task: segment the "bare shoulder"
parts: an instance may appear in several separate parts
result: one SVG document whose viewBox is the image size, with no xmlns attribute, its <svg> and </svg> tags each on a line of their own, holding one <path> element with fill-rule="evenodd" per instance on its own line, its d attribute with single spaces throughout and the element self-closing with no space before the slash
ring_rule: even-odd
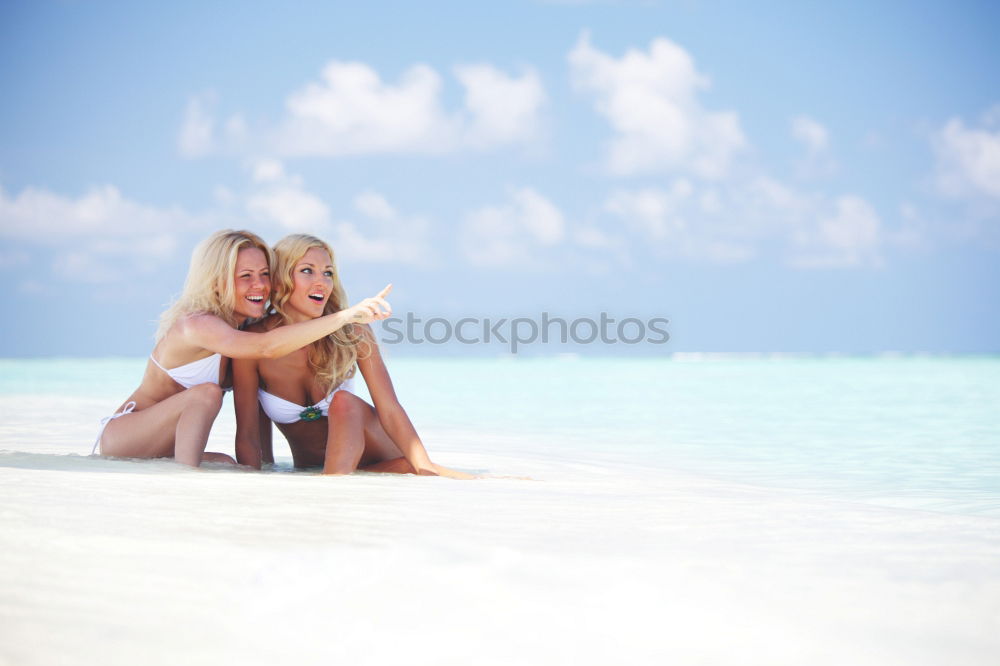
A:
<svg viewBox="0 0 1000 666">
<path fill-rule="evenodd" d="M 193 313 L 179 316 L 165 333 L 161 342 L 161 346 L 165 344 L 171 347 L 180 346 L 192 346 L 191 335 L 206 330 L 210 330 L 219 324 L 226 325 L 223 321 L 215 315 L 204 313 Z"/>
<path fill-rule="evenodd" d="M 167 333 L 175 332 L 185 337 L 194 332 L 216 329 L 221 326 L 231 328 L 228 324 L 217 315 L 209 313 L 192 313 L 178 317 L 171 330 Z"/>
</svg>

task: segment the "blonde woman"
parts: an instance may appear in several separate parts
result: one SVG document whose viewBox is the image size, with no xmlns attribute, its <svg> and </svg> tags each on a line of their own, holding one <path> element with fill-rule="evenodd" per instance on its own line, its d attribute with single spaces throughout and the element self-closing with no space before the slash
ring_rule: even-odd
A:
<svg viewBox="0 0 1000 666">
<path fill-rule="evenodd" d="M 228 454 L 205 453 L 209 432 L 221 406 L 223 378 L 227 375 L 228 358 L 277 358 L 334 332 L 351 322 L 362 324 L 389 316 L 390 309 L 384 298 L 391 287 L 374 297 L 341 312 L 265 333 L 254 333 L 237 330 L 247 320 L 263 317 L 271 289 L 270 279 L 273 256 L 269 248 L 258 236 L 247 231 L 220 230 L 196 247 L 181 297 L 161 316 L 155 344 L 140 385 L 113 415 L 105 419 L 95 445 L 106 456 L 151 458 L 172 457 L 184 464 L 197 466 L 204 461 L 234 462 Z"/>
<path fill-rule="evenodd" d="M 321 467 L 326 474 L 347 474 L 359 469 L 368 471 L 440 475 L 461 478 L 472 477 L 432 463 L 409 418 L 399 402 L 369 326 L 356 325 L 343 328 L 307 346 L 281 357 L 233 360 L 234 398 L 237 421 L 236 450 L 238 462 L 260 468 L 262 462 L 274 462 L 267 433 L 261 437 L 258 403 L 288 440 L 296 467 Z M 347 302 L 335 266 L 332 248 L 316 237 L 298 234 L 285 237 L 275 247 L 274 313 L 252 328 L 272 333 L 339 312 Z M 355 366 L 360 369 L 373 400 L 374 408 L 350 391 Z"/>
</svg>

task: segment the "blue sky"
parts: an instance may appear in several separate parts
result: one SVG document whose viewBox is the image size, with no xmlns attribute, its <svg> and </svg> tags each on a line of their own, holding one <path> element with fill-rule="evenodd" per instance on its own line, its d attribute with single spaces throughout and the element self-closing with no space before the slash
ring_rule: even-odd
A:
<svg viewBox="0 0 1000 666">
<path fill-rule="evenodd" d="M 149 346 L 156 316 L 181 286 L 192 245 L 215 228 L 246 227 L 273 241 L 292 231 L 316 232 L 333 243 L 349 295 L 355 300 L 393 281 L 395 308 L 428 316 L 599 316 L 669 317 L 671 342 L 645 351 L 1000 352 L 1000 70 L 996 66 L 1000 12 L 988 3 L 735 3 L 687 2 L 388 2 L 220 3 L 4 2 L 0 12 L 0 272 L 8 288 L 4 356 L 144 354 Z"/>
</svg>

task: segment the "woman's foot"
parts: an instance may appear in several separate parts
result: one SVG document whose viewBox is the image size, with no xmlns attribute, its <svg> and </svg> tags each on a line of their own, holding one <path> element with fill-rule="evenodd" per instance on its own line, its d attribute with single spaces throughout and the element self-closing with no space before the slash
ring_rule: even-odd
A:
<svg viewBox="0 0 1000 666">
<path fill-rule="evenodd" d="M 207 462 L 222 463 L 234 465 L 237 464 L 236 460 L 227 454 L 214 452 L 206 452 L 202 455 L 201 462 Z"/>
</svg>

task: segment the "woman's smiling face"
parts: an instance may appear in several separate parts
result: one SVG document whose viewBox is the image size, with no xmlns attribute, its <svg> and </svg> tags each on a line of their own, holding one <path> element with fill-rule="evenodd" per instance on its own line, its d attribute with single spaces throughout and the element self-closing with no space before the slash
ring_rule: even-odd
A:
<svg viewBox="0 0 1000 666">
<path fill-rule="evenodd" d="M 322 316 L 324 308 L 333 291 L 334 279 L 334 267 L 330 256 L 323 248 L 311 247 L 295 265 L 293 271 L 293 290 L 287 302 L 288 307 L 310 318 Z"/>
<path fill-rule="evenodd" d="M 265 306 L 271 291 L 270 270 L 265 253 L 258 248 L 244 248 L 238 252 L 234 277 L 235 287 L 235 294 L 234 313 L 244 318 L 259 318 L 264 316 Z"/>
</svg>

